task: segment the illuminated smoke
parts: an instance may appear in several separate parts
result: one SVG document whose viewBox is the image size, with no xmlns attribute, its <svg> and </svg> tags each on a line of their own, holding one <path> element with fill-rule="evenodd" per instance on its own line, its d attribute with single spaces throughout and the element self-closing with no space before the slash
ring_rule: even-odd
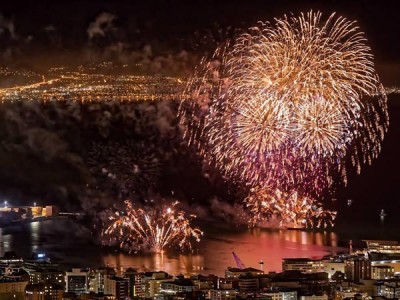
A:
<svg viewBox="0 0 400 300">
<path fill-rule="evenodd" d="M 99 143 L 94 143 L 89 154 L 88 162 L 92 174 L 97 180 L 97 184 L 102 191 L 111 190 L 117 191 L 122 197 L 129 197 L 132 191 L 139 192 L 139 191 L 146 192 L 155 185 L 160 174 L 162 164 L 160 155 L 152 144 L 139 143 L 131 140 L 122 143 L 116 142 L 110 142 L 105 144 Z"/>
</svg>

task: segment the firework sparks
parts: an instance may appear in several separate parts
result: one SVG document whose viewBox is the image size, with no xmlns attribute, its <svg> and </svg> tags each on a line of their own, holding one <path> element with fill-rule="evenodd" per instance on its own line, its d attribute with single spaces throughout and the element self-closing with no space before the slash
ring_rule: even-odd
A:
<svg viewBox="0 0 400 300">
<path fill-rule="evenodd" d="M 118 211 L 109 217 L 110 223 L 103 232 L 103 236 L 108 238 L 112 242 L 119 242 L 119 246 L 130 251 L 149 251 L 158 253 L 162 253 L 166 248 L 177 247 L 182 251 L 186 249 L 192 250 L 191 242 L 193 238 L 198 243 L 203 233 L 200 229 L 191 227 L 190 219 L 185 217 L 184 211 L 175 211 L 178 202 L 174 202 L 172 205 L 159 208 L 146 208 L 148 209 L 135 208 L 130 201 L 125 201 L 125 212 Z M 190 218 L 196 217 L 191 214 Z"/>
<path fill-rule="evenodd" d="M 249 211 L 251 216 L 249 222 L 250 227 L 261 225 L 266 222 L 276 220 L 278 221 L 278 227 L 303 228 L 325 228 L 332 227 L 336 216 L 336 212 L 323 209 L 322 204 L 306 196 L 300 196 L 298 192 L 286 193 L 279 190 L 274 190 L 255 188 L 245 200 L 245 204 Z"/>
<path fill-rule="evenodd" d="M 210 61 L 204 60 L 188 84 L 182 99 L 180 110 L 181 123 L 187 127 L 186 134 L 189 144 L 195 145 L 205 160 L 232 179 L 248 183 L 252 186 L 262 186 L 289 191 L 294 190 L 315 197 L 330 188 L 336 177 L 346 184 L 349 162 L 360 172 L 362 164 L 369 163 L 379 154 L 382 141 L 388 126 L 387 99 L 374 68 L 372 55 L 364 37 L 355 23 L 334 15 L 323 21 L 320 13 L 311 12 L 301 16 L 276 19 L 274 25 L 261 23 L 236 39 L 218 48 Z"/>
</svg>

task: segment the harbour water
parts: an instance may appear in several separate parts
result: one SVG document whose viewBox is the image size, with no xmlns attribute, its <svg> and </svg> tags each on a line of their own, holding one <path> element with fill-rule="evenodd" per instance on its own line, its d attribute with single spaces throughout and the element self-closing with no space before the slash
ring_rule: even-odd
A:
<svg viewBox="0 0 400 300">
<path fill-rule="evenodd" d="M 14 227 L 0 229 L 0 256 L 9 251 L 15 251 L 19 256 L 29 257 L 33 252 L 42 251 L 54 260 L 70 267 L 98 267 L 107 265 L 121 270 L 128 267 L 132 267 L 142 271 L 163 270 L 172 274 L 182 274 L 187 275 L 200 273 L 205 274 L 223 275 L 225 269 L 229 266 L 236 266 L 232 254 L 233 250 L 247 267 L 258 267 L 262 259 L 264 271 L 281 271 L 281 258 L 292 257 L 313 257 L 318 258 L 333 253 L 343 252 L 347 249 L 339 246 L 338 235 L 333 232 L 310 232 L 291 230 L 254 229 L 228 230 L 215 226 L 208 228 L 201 242 L 195 245 L 193 253 L 182 254 L 173 250 L 168 250 L 163 254 L 128 254 L 102 247 L 96 243 L 91 231 L 87 228 L 71 220 L 65 219 L 56 219 L 46 221 L 29 223 Z"/>
</svg>

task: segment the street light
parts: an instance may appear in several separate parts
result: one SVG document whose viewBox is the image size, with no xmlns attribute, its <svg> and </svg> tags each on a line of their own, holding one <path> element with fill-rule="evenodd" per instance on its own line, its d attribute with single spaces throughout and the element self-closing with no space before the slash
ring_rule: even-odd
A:
<svg viewBox="0 0 400 300">
<path fill-rule="evenodd" d="M 34 202 L 34 207 L 36 207 L 36 202 Z"/>
<path fill-rule="evenodd" d="M 4 206 L 6 209 L 8 202 L 7 201 L 4 201 Z"/>
</svg>

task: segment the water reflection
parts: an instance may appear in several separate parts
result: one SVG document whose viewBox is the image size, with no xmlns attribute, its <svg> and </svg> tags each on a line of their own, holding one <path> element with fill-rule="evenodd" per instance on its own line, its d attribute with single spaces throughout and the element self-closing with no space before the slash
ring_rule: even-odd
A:
<svg viewBox="0 0 400 300">
<path fill-rule="evenodd" d="M 329 232 L 308 232 L 292 230 L 277 230 L 255 229 L 248 231 L 227 233 L 222 231 L 215 231 L 205 237 L 201 244 L 198 254 L 194 255 L 170 254 L 172 253 L 149 255 L 130 255 L 126 254 L 110 255 L 104 256 L 104 264 L 116 267 L 126 268 L 132 266 L 142 271 L 161 270 L 175 274 L 183 274 L 187 275 L 201 273 L 210 273 L 221 275 L 228 266 L 235 266 L 235 262 L 232 255 L 232 250 L 238 254 L 245 265 L 251 267 L 259 267 L 260 260 L 264 262 L 263 267 L 264 271 L 281 271 L 281 258 L 290 257 L 321 257 L 329 253 L 345 250 L 337 248 L 337 237 L 335 233 Z"/>
<path fill-rule="evenodd" d="M 123 270 L 129 267 L 133 267 L 141 271 L 145 271 L 162 270 L 174 274 L 185 274 L 183 275 L 203 273 L 204 269 L 205 259 L 203 255 L 181 254 L 159 254 L 137 255 L 131 255 L 123 253 L 119 253 L 117 254 L 107 254 L 103 256 L 103 264 L 107 266 L 113 267 L 119 270 Z"/>
<path fill-rule="evenodd" d="M 38 246 L 40 239 L 40 226 L 41 222 L 33 222 L 31 223 L 30 224 L 30 232 L 31 234 L 29 235 L 30 239 L 31 251 L 32 253 L 38 250 Z"/>
<path fill-rule="evenodd" d="M 335 232 L 311 232 L 296 230 L 279 230 L 280 237 L 285 240 L 295 243 L 305 245 L 311 244 L 319 246 L 326 246 L 337 247 L 337 240 Z"/>
<path fill-rule="evenodd" d="M 27 224 L 20 228 L 0 229 L 0 255 L 7 251 L 15 251 L 20 255 L 27 256 L 39 249 L 47 252 L 52 257 L 71 266 L 90 266 L 97 267 L 103 265 L 115 267 L 120 271 L 132 267 L 142 271 L 163 270 L 172 274 L 182 274 L 187 275 L 200 273 L 222 275 L 228 266 L 235 266 L 235 262 L 232 256 L 234 250 L 247 267 L 259 267 L 259 262 L 264 260 L 263 271 L 281 271 L 281 258 L 290 257 L 321 257 L 329 253 L 345 250 L 337 248 L 338 236 L 332 232 L 308 232 L 293 230 L 279 230 L 255 229 L 236 232 L 213 228 L 208 228 L 203 239 L 193 254 L 182 254 L 169 251 L 163 254 L 136 255 L 124 253 L 111 252 L 98 246 L 93 243 L 90 231 L 66 219 L 41 222 L 35 222 Z"/>
<path fill-rule="evenodd" d="M 11 251 L 12 247 L 12 242 L 13 236 L 5 233 L 3 228 L 0 228 L 0 251 L 3 255 L 6 252 Z"/>
</svg>

